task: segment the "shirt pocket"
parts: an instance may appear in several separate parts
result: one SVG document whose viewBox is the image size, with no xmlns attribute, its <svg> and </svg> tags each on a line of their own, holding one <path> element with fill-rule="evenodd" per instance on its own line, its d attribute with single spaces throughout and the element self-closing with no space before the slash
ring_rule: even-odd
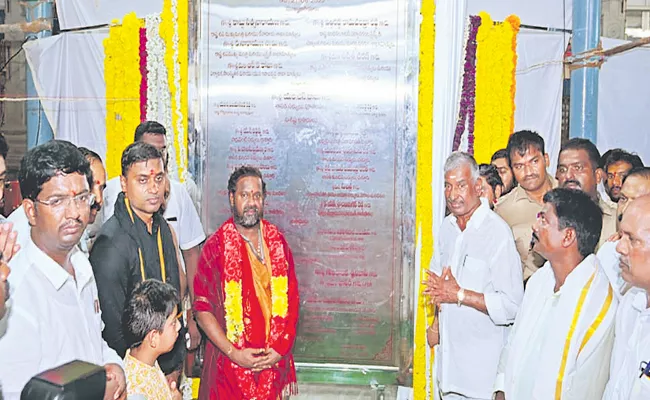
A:
<svg viewBox="0 0 650 400">
<path fill-rule="evenodd" d="M 488 265 L 485 261 L 473 257 L 467 256 L 461 268 L 459 285 L 464 289 L 483 293 L 486 284 L 485 280 L 488 273 Z"/>
<path fill-rule="evenodd" d="M 634 379 L 634 383 L 630 395 L 629 400 L 646 400 L 650 399 L 650 378 L 646 376 L 638 377 L 638 374 L 635 374 Z"/>
</svg>

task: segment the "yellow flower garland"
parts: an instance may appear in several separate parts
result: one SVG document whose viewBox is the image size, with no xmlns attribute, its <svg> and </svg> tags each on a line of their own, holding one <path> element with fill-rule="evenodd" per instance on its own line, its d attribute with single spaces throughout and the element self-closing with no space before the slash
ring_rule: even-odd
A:
<svg viewBox="0 0 650 400">
<path fill-rule="evenodd" d="M 288 311 L 288 299 L 287 295 L 288 291 L 288 276 L 275 276 L 271 278 L 272 306 L 272 316 L 278 316 L 282 318 L 286 318 Z"/>
<path fill-rule="evenodd" d="M 104 66 L 105 70 L 106 94 L 106 139 L 107 147 L 106 166 L 108 177 L 112 178 L 121 174 L 121 154 L 128 144 L 132 143 L 135 128 L 140 122 L 140 85 L 141 81 L 139 48 L 140 40 L 139 29 L 145 25 L 133 12 L 125 16 L 120 26 L 117 21 L 113 21 L 108 38 L 104 40 L 105 56 Z"/>
<path fill-rule="evenodd" d="M 489 163 L 492 155 L 495 151 L 506 146 L 509 137 L 513 132 L 514 128 L 515 94 L 516 87 L 515 72 L 517 60 L 516 45 L 516 37 L 519 31 L 520 21 L 517 16 L 510 16 L 502 23 L 494 23 L 488 13 L 480 12 L 481 24 L 477 34 L 477 53 L 474 146 L 474 156 L 478 163 Z"/>
<path fill-rule="evenodd" d="M 244 331 L 243 312 L 242 289 L 241 282 L 233 280 L 225 282 L 225 295 L 224 305 L 226 324 L 226 331 L 228 340 L 232 343 L 237 343 L 241 337 Z"/>
<path fill-rule="evenodd" d="M 433 204 L 432 187 L 433 165 L 432 155 L 433 137 L 433 94 L 434 84 L 435 4 L 434 0 L 423 0 L 421 10 L 422 19 L 420 37 L 420 61 L 418 103 L 418 118 L 416 184 L 416 213 L 415 217 L 417 230 L 416 247 L 420 249 L 420 276 L 417 284 L 418 303 L 414 336 L 414 360 L 413 379 L 414 399 L 427 399 L 427 392 L 434 393 L 434 385 L 433 368 L 430 368 L 431 375 L 427 376 L 427 365 L 433 366 L 433 352 L 427 361 L 427 352 L 426 327 L 433 323 L 433 308 L 422 292 L 424 288 L 419 284 L 423 279 L 433 254 Z"/>
</svg>

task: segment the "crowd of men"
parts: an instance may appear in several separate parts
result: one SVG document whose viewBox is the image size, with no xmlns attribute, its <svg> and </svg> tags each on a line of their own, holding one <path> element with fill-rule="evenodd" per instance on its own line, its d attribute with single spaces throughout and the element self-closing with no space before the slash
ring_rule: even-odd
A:
<svg viewBox="0 0 650 400">
<path fill-rule="evenodd" d="M 108 181 L 100 155 L 56 139 L 27 151 L 18 175 L 23 202 L 0 227 L 0 399 L 17 400 L 31 377 L 76 359 L 103 366 L 106 373 L 104 399 L 178 399 L 186 353 L 199 345 L 202 330 L 206 341 L 199 399 L 281 399 L 296 392 L 296 372 L 292 352 L 299 312 L 299 297 L 292 252 L 278 227 L 263 219 L 266 185 L 259 169 L 243 166 L 232 172 L 228 181 L 228 200 L 233 214 L 207 241 L 194 203 L 186 187 L 168 174 L 165 129 L 158 122 L 142 122 L 121 158 L 121 175 Z M 522 130 L 511 135 L 507 148 L 495 153 L 491 165 L 478 165 L 470 154 L 454 151 L 444 163 L 444 190 L 449 214 L 441 224 L 434 262 L 424 284 L 437 313 L 434 324 L 427 329 L 428 344 L 436 348 L 437 394 L 443 399 L 650 399 L 650 297 L 650 171 L 638 156 L 617 148 L 601 156 L 593 142 L 572 138 L 561 147 L 555 178 L 548 173 L 549 159 L 540 135 Z M 7 145 L 0 135 L 0 181 L 5 180 Z"/>
<path fill-rule="evenodd" d="M 437 307 L 437 317 L 426 333 L 430 346 L 437 348 L 436 367 L 438 396 L 443 399 L 502 399 L 517 400 L 540 399 L 650 399 L 650 257 L 650 168 L 645 167 L 638 156 L 621 149 L 610 150 L 601 156 L 595 145 L 587 139 L 571 139 L 561 146 L 555 178 L 548 173 L 549 158 L 540 135 L 530 131 L 519 131 L 511 135 L 506 149 L 495 152 L 490 165 L 478 165 L 470 154 L 454 151 L 444 165 L 445 197 L 449 214 L 442 223 L 431 269 L 425 282 L 426 293 Z"/>
<path fill-rule="evenodd" d="M 190 194 L 192 186 L 178 182 L 168 173 L 165 127 L 155 121 L 145 121 L 136 128 L 133 142 L 121 154 L 121 175 L 108 181 L 101 157 L 94 152 L 57 139 L 28 150 L 21 163 L 18 178 L 23 199 L 21 205 L 0 225 L 0 400 L 17 399 L 32 376 L 78 359 L 105 367 L 105 399 L 181 399 L 180 387 L 187 351 L 196 349 L 202 338 L 198 325 L 208 338 L 200 399 L 275 399 L 296 389 L 295 369 L 291 354 L 298 316 L 298 293 L 291 251 L 276 226 L 262 219 L 266 188 L 260 171 L 246 166 L 235 170 L 228 184 L 233 217 L 207 242 L 198 209 Z M 7 144 L 0 134 L 0 195 L 5 184 Z M 234 284 L 239 289 L 234 298 L 228 289 Z"/>
</svg>

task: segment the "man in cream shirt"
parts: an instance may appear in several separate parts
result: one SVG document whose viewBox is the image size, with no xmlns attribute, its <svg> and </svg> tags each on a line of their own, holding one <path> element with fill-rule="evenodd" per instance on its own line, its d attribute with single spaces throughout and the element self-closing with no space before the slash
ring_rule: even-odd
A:
<svg viewBox="0 0 650 400">
<path fill-rule="evenodd" d="M 600 399 L 606 384 L 613 339 L 617 300 L 607 277 L 599 266 L 593 252 L 598 242 L 602 225 L 602 210 L 586 193 L 569 189 L 555 189 L 544 196 L 544 205 L 533 228 L 534 249 L 549 261 L 529 279 L 524 298 L 509 339 L 501 357 L 495 389 L 497 399 L 520 400 L 587 400 Z"/>
<path fill-rule="evenodd" d="M 620 255 L 620 268 L 623 279 L 634 287 L 622 298 L 616 317 L 616 336 L 610 369 L 610 377 L 603 400 L 640 400 L 650 399 L 650 301 L 648 295 L 650 291 L 650 196 L 643 196 L 633 201 L 625 212 L 620 227 L 621 238 L 616 248 Z"/>
<path fill-rule="evenodd" d="M 437 359 L 438 381 L 443 400 L 454 399 L 490 399 L 501 351 L 506 342 L 509 330 L 508 325 L 513 322 L 523 295 L 523 284 L 521 263 L 510 228 L 500 217 L 491 210 L 486 200 L 479 197 L 481 187 L 478 168 L 472 156 L 466 153 L 454 152 L 445 162 L 445 196 L 451 215 L 445 218 L 441 227 L 437 258 L 440 262 L 433 262 L 427 283 L 427 292 L 439 308 L 439 326 L 434 325 L 433 330 L 440 329 L 440 343 Z"/>
</svg>

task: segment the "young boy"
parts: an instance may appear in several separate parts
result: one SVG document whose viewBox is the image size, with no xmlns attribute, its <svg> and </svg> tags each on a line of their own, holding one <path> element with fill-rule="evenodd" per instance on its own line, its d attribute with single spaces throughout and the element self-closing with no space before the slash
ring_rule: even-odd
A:
<svg viewBox="0 0 650 400">
<path fill-rule="evenodd" d="M 182 397 L 174 382 L 168 385 L 165 377 L 157 362 L 158 357 L 172 350 L 177 338 L 180 325 L 178 318 L 178 311 L 179 297 L 177 291 L 170 285 L 157 280 L 150 279 L 139 283 L 134 289 L 126 305 L 123 316 L 123 322 L 126 342 L 129 346 L 124 361 L 127 384 L 127 391 L 129 398 L 144 398 L 148 400 L 181 400 Z"/>
</svg>

